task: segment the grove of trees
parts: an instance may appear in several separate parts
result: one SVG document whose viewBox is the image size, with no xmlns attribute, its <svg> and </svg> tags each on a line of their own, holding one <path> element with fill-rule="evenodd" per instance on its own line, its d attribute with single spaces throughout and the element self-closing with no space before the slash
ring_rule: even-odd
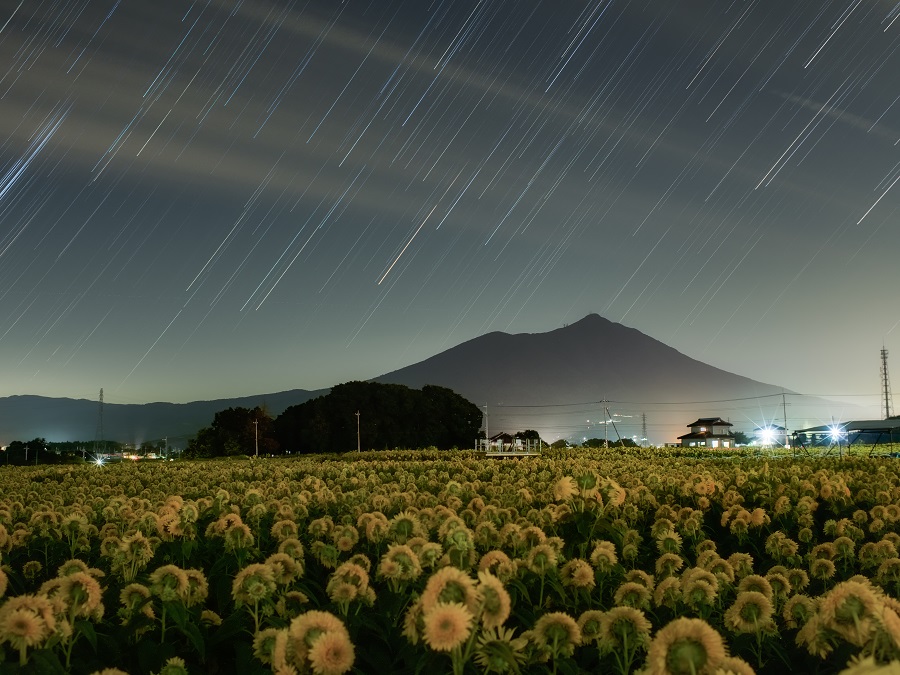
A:
<svg viewBox="0 0 900 675">
<path fill-rule="evenodd" d="M 211 457 L 255 454 L 258 446 L 259 454 L 347 452 L 358 447 L 366 450 L 433 447 L 444 449 L 472 447 L 482 425 L 482 410 L 448 388 L 428 385 L 417 391 L 403 385 L 353 381 L 333 387 L 330 393 L 289 408 L 275 419 L 263 408 L 232 408 L 216 413 L 212 425 L 201 429 L 189 443 L 184 453 L 185 457 Z"/>
</svg>

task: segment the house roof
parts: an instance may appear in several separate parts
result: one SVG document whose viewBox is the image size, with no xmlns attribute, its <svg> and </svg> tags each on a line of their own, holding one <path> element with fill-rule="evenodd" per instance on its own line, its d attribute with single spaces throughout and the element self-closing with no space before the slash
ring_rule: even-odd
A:
<svg viewBox="0 0 900 675">
<path fill-rule="evenodd" d="M 704 432 L 693 432 L 677 437 L 678 440 L 689 439 L 734 439 L 734 434 L 730 432 L 722 434 L 714 434 L 708 430 Z"/>
<path fill-rule="evenodd" d="M 795 433 L 799 434 L 804 433 L 812 434 L 819 433 L 824 434 L 831 433 L 833 429 L 839 429 L 841 433 L 870 433 L 875 432 L 888 433 L 892 432 L 896 433 L 900 433 L 900 418 L 895 417 L 884 420 L 860 420 L 844 422 L 839 422 L 827 425 L 821 425 L 804 429 L 797 430 Z"/>
<path fill-rule="evenodd" d="M 691 427 L 698 426 L 734 426 L 728 422 L 723 420 L 719 417 L 711 417 L 709 418 L 700 418 L 696 421 L 685 426 Z"/>
</svg>

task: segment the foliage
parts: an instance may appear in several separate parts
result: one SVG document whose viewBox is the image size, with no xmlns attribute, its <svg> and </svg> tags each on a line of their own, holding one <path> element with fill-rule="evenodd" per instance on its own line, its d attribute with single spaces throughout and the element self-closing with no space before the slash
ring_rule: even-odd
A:
<svg viewBox="0 0 900 675">
<path fill-rule="evenodd" d="M 443 449 L 472 447 L 482 422 L 482 412 L 478 407 L 447 388 L 429 385 L 417 390 L 401 385 L 370 382 L 350 382 L 333 387 L 330 393 L 285 410 L 275 421 L 275 434 L 282 447 L 293 452 L 345 452 L 357 447 L 376 450 L 383 449 L 432 446 Z"/>
<path fill-rule="evenodd" d="M 273 419 L 263 407 L 258 406 L 252 409 L 240 407 L 229 408 L 216 413 L 212 425 L 202 429 L 190 440 L 184 452 L 185 457 L 205 458 L 242 455 L 271 454 L 278 451 L 279 445 L 273 433 Z"/>
</svg>

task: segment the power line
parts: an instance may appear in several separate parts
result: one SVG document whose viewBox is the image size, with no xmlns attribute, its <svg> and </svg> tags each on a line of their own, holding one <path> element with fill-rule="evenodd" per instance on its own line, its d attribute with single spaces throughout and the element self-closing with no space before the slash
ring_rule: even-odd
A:
<svg viewBox="0 0 900 675">
<path fill-rule="evenodd" d="M 764 395 L 719 399 L 687 401 L 634 401 L 610 399 L 554 404 L 494 405 L 495 408 L 511 409 L 520 408 L 557 408 L 579 406 L 591 406 L 604 405 L 611 403 L 622 405 L 690 405 L 733 402 L 756 400 L 786 396 L 815 397 L 871 397 L 873 394 L 811 394 L 791 392 Z"/>
</svg>

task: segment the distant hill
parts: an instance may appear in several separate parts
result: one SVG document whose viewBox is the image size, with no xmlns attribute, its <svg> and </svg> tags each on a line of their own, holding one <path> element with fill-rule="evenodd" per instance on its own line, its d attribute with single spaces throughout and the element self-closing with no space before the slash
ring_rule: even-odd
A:
<svg viewBox="0 0 900 675">
<path fill-rule="evenodd" d="M 641 413 L 648 414 L 648 439 L 661 444 L 687 432 L 686 425 L 700 417 L 720 416 L 731 421 L 737 429 L 752 430 L 757 422 L 771 422 L 776 415 L 783 422 L 781 388 L 719 369 L 687 356 L 637 330 L 610 321 L 592 313 L 580 321 L 549 332 L 530 334 L 493 332 L 468 341 L 425 360 L 378 377 L 375 381 L 402 384 L 415 388 L 430 383 L 448 387 L 482 407 L 487 405 L 489 432 L 537 429 L 546 439 L 590 437 L 603 438 L 606 404 L 621 436 L 641 435 Z M 791 395 L 789 418 L 800 413 L 801 401 Z M 829 403 L 803 396 L 803 406 Z M 615 440 L 617 431 L 609 424 L 608 437 Z"/>
<path fill-rule="evenodd" d="M 639 331 L 592 314 L 577 322 L 545 333 L 524 334 L 490 333 L 467 341 L 416 364 L 373 378 L 378 382 L 402 384 L 418 390 L 427 383 L 450 388 L 478 406 L 487 406 L 489 433 L 537 429 L 545 440 L 593 438 L 641 437 L 641 415 L 647 413 L 648 439 L 657 444 L 675 440 L 695 418 L 719 416 L 732 422 L 736 430 L 751 431 L 758 424 L 775 421 L 783 425 L 782 388 L 737 375 L 693 359 Z M 274 417 L 289 407 L 329 392 L 301 390 L 189 403 L 111 404 L 104 405 L 104 438 L 134 443 L 163 438 L 182 445 L 202 427 L 210 425 L 216 412 L 231 407 L 265 405 Z M 39 437 L 49 440 L 94 440 L 97 429 L 98 401 L 28 396 L 0 397 L 0 444 Z M 790 430 L 827 422 L 832 414 L 838 419 L 855 416 L 850 406 L 786 392 Z M 607 406 L 616 426 L 605 424 Z"/>
<path fill-rule="evenodd" d="M 183 448 L 188 438 L 196 433 L 198 429 L 210 425 L 216 412 L 232 407 L 252 408 L 258 405 L 265 406 L 274 417 L 290 406 L 296 405 L 323 394 L 329 390 L 309 391 L 300 389 L 276 393 L 178 404 L 173 403 L 125 404 L 104 403 L 103 411 L 104 439 L 138 444 L 146 440 L 156 440 L 167 436 L 170 444 Z M 0 444 L 4 445 L 13 440 L 28 440 L 39 437 L 52 441 L 80 440 L 91 441 L 96 437 L 99 413 L 98 401 L 25 395 L 0 398 Z"/>
</svg>

